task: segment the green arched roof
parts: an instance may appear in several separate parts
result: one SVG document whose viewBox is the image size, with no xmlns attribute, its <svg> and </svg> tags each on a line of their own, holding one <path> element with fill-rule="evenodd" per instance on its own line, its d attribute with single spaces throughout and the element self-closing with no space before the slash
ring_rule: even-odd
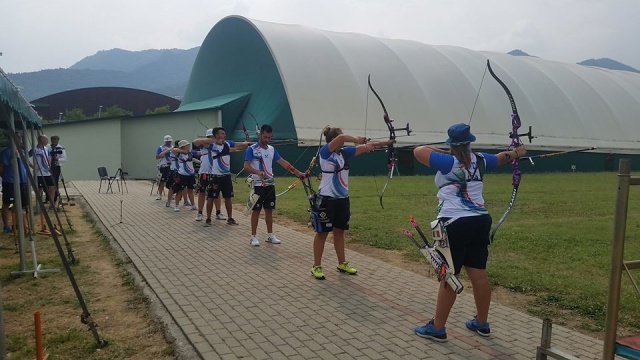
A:
<svg viewBox="0 0 640 360">
<path fill-rule="evenodd" d="M 257 121 L 259 125 L 268 124 L 274 126 L 274 138 L 283 139 L 293 139 L 297 138 L 289 105 L 280 74 L 265 40 L 251 22 L 241 17 L 228 17 L 216 24 L 206 37 L 196 58 L 185 94 L 178 111 L 217 107 L 222 109 L 222 124 L 231 135 L 230 138 L 243 138 L 242 122 L 250 129 L 254 129 Z M 255 115 L 255 121 L 250 114 Z"/>
</svg>

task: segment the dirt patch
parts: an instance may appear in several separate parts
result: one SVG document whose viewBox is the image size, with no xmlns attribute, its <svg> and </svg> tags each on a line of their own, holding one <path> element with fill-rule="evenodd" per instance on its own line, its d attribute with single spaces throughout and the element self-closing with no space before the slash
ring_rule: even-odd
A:
<svg viewBox="0 0 640 360">
<path fill-rule="evenodd" d="M 111 248 L 108 239 L 100 234 L 84 213 L 82 206 L 66 206 L 65 210 L 73 229 L 66 232 L 67 238 L 74 250 L 73 255 L 79 261 L 71 268 L 92 319 L 98 325 L 97 331 L 101 339 L 108 341 L 107 347 L 97 349 L 97 341 L 79 317 L 83 313 L 51 236 L 34 235 L 37 258 L 43 269 L 60 269 L 59 273 L 40 273 L 37 279 L 30 273 L 11 276 L 11 272 L 20 269 L 20 258 L 14 245 L 14 237 L 7 233 L 0 237 L 0 257 L 7 351 L 7 359 L 35 358 L 34 312 L 41 312 L 44 353 L 56 359 L 172 359 L 174 352 L 173 345 L 165 339 L 163 326 L 160 321 L 150 315 L 148 298 L 134 284 L 133 276 L 125 268 L 126 262 L 121 260 Z M 26 268 L 33 270 L 30 242 L 27 234 Z M 59 213 L 63 229 L 69 230 L 69 225 L 64 214 Z M 37 215 L 34 228 L 41 231 L 40 220 Z M 63 236 L 59 236 L 63 251 L 67 253 Z"/>
</svg>

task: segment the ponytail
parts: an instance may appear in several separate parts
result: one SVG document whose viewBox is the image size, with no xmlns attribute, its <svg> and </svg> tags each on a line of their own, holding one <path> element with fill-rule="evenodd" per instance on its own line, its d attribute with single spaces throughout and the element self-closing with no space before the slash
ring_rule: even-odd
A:
<svg viewBox="0 0 640 360">
<path fill-rule="evenodd" d="M 470 147 L 468 143 L 463 145 L 451 146 L 450 150 L 452 155 L 461 163 L 464 165 L 467 170 L 469 170 L 471 163 Z"/>
</svg>

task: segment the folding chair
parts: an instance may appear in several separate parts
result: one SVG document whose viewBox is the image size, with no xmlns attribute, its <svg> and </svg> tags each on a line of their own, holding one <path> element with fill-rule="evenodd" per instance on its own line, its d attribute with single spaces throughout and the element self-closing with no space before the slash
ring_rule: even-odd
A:
<svg viewBox="0 0 640 360">
<path fill-rule="evenodd" d="M 120 190 L 124 195 L 125 189 L 128 194 L 128 188 L 126 184 L 125 174 L 126 175 L 128 175 L 128 172 L 125 172 L 121 169 L 123 168 L 119 168 L 116 173 L 114 177 L 116 178 L 116 181 L 120 180 L 119 181 L 121 182 L 121 186 Z"/>
<path fill-rule="evenodd" d="M 110 192 L 108 191 L 110 190 L 113 194 L 112 184 L 114 181 L 116 182 L 118 187 L 118 191 L 120 191 L 119 179 L 115 176 L 109 176 L 106 167 L 101 166 L 103 167 L 98 167 L 98 171 L 100 179 L 100 183 L 99 192 L 100 193 L 103 181 L 107 182 L 107 186 L 106 193 Z"/>
</svg>

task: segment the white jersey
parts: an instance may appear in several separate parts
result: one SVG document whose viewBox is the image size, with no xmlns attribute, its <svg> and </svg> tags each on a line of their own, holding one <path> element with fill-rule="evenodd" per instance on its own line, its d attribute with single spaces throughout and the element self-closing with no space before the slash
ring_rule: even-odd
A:
<svg viewBox="0 0 640 360">
<path fill-rule="evenodd" d="M 37 176 L 51 176 L 49 153 L 47 147 L 42 148 L 42 147 L 38 146 L 34 149 L 36 165 L 36 172 Z"/>
<path fill-rule="evenodd" d="M 270 186 L 275 184 L 273 176 L 273 162 L 282 158 L 273 146 L 269 145 L 265 148 L 258 143 L 256 143 L 248 147 L 245 153 L 245 161 L 250 161 L 251 168 L 264 172 L 265 175 L 264 180 L 264 185 Z M 250 174 L 254 182 L 254 186 L 263 186 L 263 181 L 257 174 Z"/>
<path fill-rule="evenodd" d="M 235 147 L 235 142 L 231 141 L 226 141 L 222 144 L 214 143 L 213 142 L 211 150 L 215 159 L 212 165 L 212 173 L 216 175 L 225 175 L 230 174 L 230 148 Z"/>
<path fill-rule="evenodd" d="M 348 198 L 348 185 L 349 167 L 345 155 L 347 158 L 355 156 L 355 146 L 345 146 L 338 152 L 330 152 L 326 144 L 319 150 L 319 166 L 323 173 L 319 188 L 319 195 L 336 198 Z"/>
<path fill-rule="evenodd" d="M 452 218 L 488 214 L 484 201 L 482 193 L 483 189 L 482 175 L 477 160 L 484 161 L 483 159 L 478 157 L 475 153 L 471 153 L 471 163 L 468 170 L 454 157 L 453 167 L 449 173 L 445 174 L 439 171 L 435 175 L 435 184 L 439 189 L 437 194 L 439 201 L 437 218 L 445 217 Z"/>
<path fill-rule="evenodd" d="M 201 174 L 212 174 L 212 169 L 213 159 L 211 151 L 211 143 L 206 145 L 200 146 L 199 150 L 201 155 L 199 160 L 201 161 L 198 173 Z"/>
<path fill-rule="evenodd" d="M 170 151 L 165 154 L 165 156 L 161 158 L 157 166 L 160 167 L 169 166 L 170 164 Z M 172 149 L 172 146 L 167 146 L 163 144 L 158 147 L 156 151 L 156 155 L 158 155 L 164 151 L 168 149 Z"/>
<path fill-rule="evenodd" d="M 59 154 L 55 154 L 58 164 L 60 165 L 66 161 L 67 159 L 66 153 L 66 149 L 59 144 L 56 146 L 56 150 L 61 152 Z M 47 149 L 51 155 L 52 148 L 51 144 L 47 144 Z"/>
<path fill-rule="evenodd" d="M 178 169 L 178 156 L 172 152 L 169 152 L 169 162 L 170 170 L 175 171 L 179 170 Z"/>
<path fill-rule="evenodd" d="M 195 175 L 195 171 L 193 163 L 193 152 L 186 153 L 188 154 L 181 153 L 177 155 L 178 170 L 177 170 L 180 175 L 191 176 Z"/>
</svg>

